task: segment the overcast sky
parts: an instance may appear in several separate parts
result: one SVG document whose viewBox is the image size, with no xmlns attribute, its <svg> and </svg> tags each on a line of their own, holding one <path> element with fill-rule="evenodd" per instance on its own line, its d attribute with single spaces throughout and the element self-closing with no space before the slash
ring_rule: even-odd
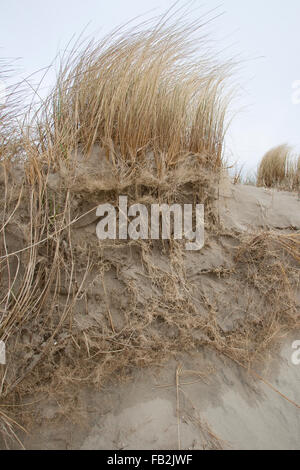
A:
<svg viewBox="0 0 300 470">
<path fill-rule="evenodd" d="M 218 6 L 217 12 L 224 14 L 216 19 L 209 28 L 212 38 L 216 39 L 215 48 L 219 50 L 226 49 L 226 54 L 244 59 L 235 78 L 240 87 L 239 97 L 235 101 L 235 108 L 240 109 L 231 126 L 227 137 L 226 148 L 231 160 L 245 163 L 245 172 L 255 169 L 260 158 L 271 147 L 285 142 L 300 147 L 300 102 L 299 96 L 291 85 L 300 86 L 300 0 L 195 0 L 193 5 L 199 8 L 192 14 L 196 16 Z M 165 10 L 173 4 L 173 0 L 46 0 L 42 2 L 37 0 L 1 0 L 0 21 L 0 57 L 20 58 L 17 65 L 23 77 L 50 64 L 59 51 L 63 49 L 73 35 L 78 35 L 87 26 L 86 35 L 94 34 L 98 37 L 135 16 L 146 13 L 147 18 Z M 292 98 L 295 92 L 294 104 Z"/>
</svg>

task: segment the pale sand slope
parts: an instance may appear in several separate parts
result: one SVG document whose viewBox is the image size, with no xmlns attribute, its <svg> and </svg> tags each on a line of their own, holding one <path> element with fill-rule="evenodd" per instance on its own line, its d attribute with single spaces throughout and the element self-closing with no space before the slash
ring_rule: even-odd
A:
<svg viewBox="0 0 300 470">
<path fill-rule="evenodd" d="M 24 441 L 27 448 L 63 449 L 177 449 L 179 440 L 183 449 L 212 449 L 216 448 L 233 449 L 300 449 L 300 410 L 258 379 L 254 380 L 251 375 L 230 360 L 222 360 L 212 352 L 205 350 L 192 357 L 183 356 L 159 370 L 136 371 L 133 380 L 126 384 L 109 386 L 102 392 L 83 391 L 82 397 L 86 407 L 81 413 L 85 416 L 88 427 L 81 427 L 70 423 L 58 426 L 51 420 L 39 427 L 38 431 Z M 291 400 L 300 403 L 300 365 L 296 366 L 291 363 L 291 344 L 296 338 L 300 339 L 300 332 L 296 333 L 282 342 L 280 354 L 275 353 L 268 360 L 269 369 L 264 371 L 264 377 Z M 182 366 L 182 370 L 200 372 L 208 375 L 197 383 L 198 377 L 189 372 L 180 376 L 179 409 L 180 420 L 178 428 L 175 372 L 179 362 Z M 50 418 L 58 408 L 53 404 L 47 405 L 44 409 L 45 416 Z"/>
<path fill-rule="evenodd" d="M 179 394 L 179 411 L 181 418 L 179 428 L 179 434 L 182 448 L 191 449 L 214 448 L 217 443 L 205 428 L 205 421 L 209 425 L 210 431 L 224 441 L 223 447 L 237 449 L 300 449 L 300 410 L 262 383 L 255 383 L 248 374 L 229 361 L 223 362 L 213 354 L 203 353 L 191 358 L 182 359 L 183 370 L 201 371 L 211 364 L 216 370 L 208 379 L 208 383 L 200 383 L 180 386 L 184 392 Z M 118 408 L 94 426 L 81 445 L 82 449 L 113 448 L 119 446 L 127 449 L 142 448 L 177 449 L 178 439 L 176 386 L 165 389 L 158 388 L 157 384 L 161 385 L 174 383 L 175 363 L 165 367 L 156 379 L 150 372 L 138 375 L 132 384 L 122 387 L 115 395 L 114 403 L 119 402 Z M 274 386 L 291 399 L 300 403 L 300 366 L 291 365 L 291 340 L 282 346 L 281 354 L 272 359 L 272 373 L 266 375 Z M 194 382 L 198 378 L 189 373 L 179 378 L 182 383 Z"/>
<path fill-rule="evenodd" d="M 253 186 L 241 185 L 232 185 L 225 177 L 220 186 L 220 199 L 219 204 L 220 217 L 226 228 L 243 231 L 249 227 L 279 229 L 289 229 L 300 230 L 300 201 L 297 193 L 286 192 L 273 189 L 258 188 Z"/>
<path fill-rule="evenodd" d="M 249 449 L 300 449 L 300 409 L 229 359 L 219 357 L 212 351 L 204 349 L 192 356 L 180 355 L 159 369 L 136 370 L 131 381 L 111 384 L 101 391 L 82 389 L 82 402 L 73 422 L 68 419 L 62 424 L 58 424 L 56 418 L 61 412 L 60 404 L 54 402 L 40 403 L 43 417 L 24 442 L 27 448 L 72 449 L 177 449 L 180 441 L 180 447 L 188 449 L 218 448 Z M 233 186 L 224 180 L 220 189 L 219 215 L 225 229 L 243 232 L 250 227 L 283 230 L 300 229 L 300 202 L 295 194 L 239 185 Z M 292 342 L 300 339 L 300 331 L 280 340 L 277 352 L 270 352 L 261 375 L 279 391 L 293 401 L 300 404 L 300 366 L 291 364 Z M 200 274 L 211 268 L 226 264 L 225 251 L 213 243 L 200 255 L 201 267 L 198 258 L 187 256 L 190 277 L 203 277 L 203 289 L 215 294 L 221 306 L 220 311 L 224 312 L 221 297 L 229 302 L 232 310 L 220 321 L 224 329 L 232 327 L 230 316 L 241 315 L 234 300 L 234 285 Z M 194 371 L 179 376 L 180 390 L 177 398 L 175 374 L 180 363 L 183 371 Z M 199 381 L 199 373 L 204 374 L 204 379 Z M 90 227 L 90 231 L 94 233 L 94 227 Z"/>
</svg>

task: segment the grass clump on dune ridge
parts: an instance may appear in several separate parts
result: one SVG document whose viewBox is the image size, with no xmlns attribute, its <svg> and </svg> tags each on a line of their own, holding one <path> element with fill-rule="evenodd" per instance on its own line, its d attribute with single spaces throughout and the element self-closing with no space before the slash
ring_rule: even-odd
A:
<svg viewBox="0 0 300 470">
<path fill-rule="evenodd" d="M 40 144 L 54 160 L 68 158 L 79 147 L 87 157 L 96 142 L 101 145 L 116 164 L 120 160 L 132 165 L 152 153 L 158 170 L 163 164 L 171 166 L 190 153 L 199 156 L 204 166 L 214 169 L 221 168 L 227 99 L 222 89 L 230 68 L 229 64 L 220 64 L 209 55 L 206 36 L 198 37 L 203 25 L 198 22 L 185 23 L 183 17 L 174 22 L 170 18 L 165 16 L 130 29 L 119 29 L 98 42 L 92 41 L 78 50 L 74 49 L 62 59 L 56 85 L 51 95 L 42 109 L 38 126 Z"/>
<path fill-rule="evenodd" d="M 257 178 L 257 186 L 278 187 L 291 190 L 299 188 L 300 178 L 300 156 L 296 157 L 293 153 L 292 148 L 285 144 L 283 144 L 272 149 L 265 154 L 260 163 Z"/>
</svg>

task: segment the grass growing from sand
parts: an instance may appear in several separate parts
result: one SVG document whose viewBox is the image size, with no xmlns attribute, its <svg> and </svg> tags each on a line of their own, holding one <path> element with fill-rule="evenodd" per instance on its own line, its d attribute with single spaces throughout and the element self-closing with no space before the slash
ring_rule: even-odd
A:
<svg viewBox="0 0 300 470">
<path fill-rule="evenodd" d="M 285 144 L 283 144 L 272 149 L 265 154 L 261 161 L 258 169 L 257 182 L 257 186 L 275 187 L 290 190 L 300 189 L 300 155 L 298 156 L 294 155 L 292 148 Z"/>
</svg>

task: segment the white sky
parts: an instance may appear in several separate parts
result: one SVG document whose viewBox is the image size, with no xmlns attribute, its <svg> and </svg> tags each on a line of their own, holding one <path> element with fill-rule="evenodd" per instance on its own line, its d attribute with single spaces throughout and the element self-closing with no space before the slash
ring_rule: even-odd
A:
<svg viewBox="0 0 300 470">
<path fill-rule="evenodd" d="M 260 158 L 271 147 L 285 142 L 300 147 L 300 105 L 292 102 L 292 83 L 300 79 L 300 0 L 194 0 L 194 7 L 200 7 L 193 15 L 198 16 L 215 7 L 219 7 L 217 11 L 225 13 L 209 26 L 212 39 L 216 39 L 215 47 L 217 51 L 225 48 L 228 56 L 238 55 L 244 59 L 235 78 L 241 89 L 235 103 L 235 107 L 241 110 L 234 119 L 227 137 L 227 150 L 231 160 L 245 165 L 245 173 L 255 169 Z M 0 0 L 0 57 L 21 58 L 17 63 L 23 77 L 51 64 L 58 51 L 63 49 L 74 34 L 78 35 L 88 25 L 86 35 L 94 35 L 98 37 L 122 23 L 144 13 L 149 17 L 164 11 L 173 4 L 173 0 L 48 0 L 38 0 Z"/>
</svg>

